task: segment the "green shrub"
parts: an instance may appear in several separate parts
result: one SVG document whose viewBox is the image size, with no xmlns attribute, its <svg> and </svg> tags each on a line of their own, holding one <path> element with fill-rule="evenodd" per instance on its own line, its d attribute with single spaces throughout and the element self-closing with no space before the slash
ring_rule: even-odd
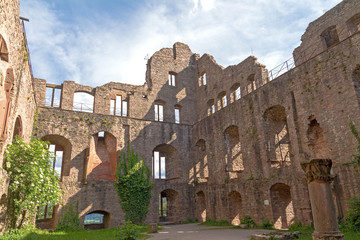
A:
<svg viewBox="0 0 360 240">
<path fill-rule="evenodd" d="M 41 232 L 41 230 L 37 229 L 32 225 L 27 225 L 29 226 L 24 226 L 20 229 L 9 229 L 7 232 L 6 230 L 2 236 L 0 236 L 0 239 L 2 240 L 14 240 L 33 239 L 37 239 L 37 238 L 33 236 L 37 233 Z"/>
<path fill-rule="evenodd" d="M 261 225 L 261 228 L 266 229 L 273 229 L 274 228 L 272 224 L 267 220 L 264 220 Z"/>
<path fill-rule="evenodd" d="M 81 230 L 83 229 L 83 225 L 80 222 L 78 208 L 78 203 L 77 203 L 75 212 L 71 203 L 68 207 L 66 206 L 64 207 L 64 211 L 60 219 L 56 228 L 57 231 L 74 231 Z"/>
<path fill-rule="evenodd" d="M 115 185 L 119 198 L 120 204 L 125 214 L 125 220 L 130 221 L 134 223 L 139 225 L 143 223 L 145 219 L 149 209 L 150 200 L 151 196 L 151 190 L 154 184 L 150 182 L 150 177 L 151 173 L 149 168 L 144 164 L 144 160 L 139 158 L 137 153 L 128 145 L 128 149 L 121 152 L 120 161 L 117 167 L 116 175 L 117 181 L 116 179 Z"/>
<path fill-rule="evenodd" d="M 138 239 L 140 231 L 140 228 L 136 225 L 131 223 L 133 222 L 129 221 L 126 221 L 126 223 L 121 227 L 120 228 L 116 235 L 116 240 L 134 240 Z"/>
<path fill-rule="evenodd" d="M 353 197 L 347 202 L 349 206 L 349 209 L 344 219 L 340 224 L 340 227 L 346 231 L 360 231 L 360 197 Z"/>
<path fill-rule="evenodd" d="M 241 224 L 246 224 L 247 226 L 247 228 L 254 227 L 256 226 L 256 224 L 252 218 L 250 216 L 246 215 L 245 214 L 241 220 L 240 219 Z"/>
</svg>

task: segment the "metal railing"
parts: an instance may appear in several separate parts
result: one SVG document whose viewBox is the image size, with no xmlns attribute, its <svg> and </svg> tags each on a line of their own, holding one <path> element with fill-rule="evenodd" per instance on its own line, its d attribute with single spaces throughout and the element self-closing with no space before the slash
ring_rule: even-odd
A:
<svg viewBox="0 0 360 240">
<path fill-rule="evenodd" d="M 75 103 L 74 101 L 73 107 L 73 111 L 88 112 L 93 113 L 93 107 L 92 105 L 88 105 L 83 103 Z"/>
<path fill-rule="evenodd" d="M 294 58 L 292 56 L 291 58 L 282 63 L 271 70 L 269 72 L 269 80 L 271 81 L 276 78 L 285 73 L 294 68 L 295 66 Z"/>
</svg>

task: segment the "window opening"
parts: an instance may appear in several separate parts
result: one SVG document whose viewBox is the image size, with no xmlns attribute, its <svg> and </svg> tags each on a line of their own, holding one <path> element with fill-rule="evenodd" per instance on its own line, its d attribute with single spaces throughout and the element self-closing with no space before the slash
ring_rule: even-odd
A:
<svg viewBox="0 0 360 240">
<path fill-rule="evenodd" d="M 166 161 L 165 157 L 161 156 L 160 157 L 160 152 L 156 151 L 154 151 L 154 154 L 153 159 L 154 163 L 153 165 L 154 167 L 153 171 L 154 175 L 154 179 L 166 179 Z"/>
<path fill-rule="evenodd" d="M 50 144 L 49 146 L 49 150 L 52 154 L 53 158 L 52 163 L 53 170 L 59 175 L 57 176 L 61 176 L 62 163 L 63 155 L 63 151 L 59 149 L 60 148 L 53 144 Z"/>
<path fill-rule="evenodd" d="M 94 213 L 90 213 L 92 214 L 89 214 L 85 216 L 84 225 L 89 224 L 103 224 L 103 222 L 104 214 Z"/>
<path fill-rule="evenodd" d="M 225 94 L 222 98 L 222 107 L 226 107 L 227 105 L 227 99 Z"/>
<path fill-rule="evenodd" d="M 105 136 L 105 132 L 104 131 L 100 131 L 99 133 L 98 131 L 98 137 L 100 138 L 104 138 Z"/>
<path fill-rule="evenodd" d="M 164 108 L 163 110 L 163 105 L 159 104 L 155 104 L 154 106 L 155 116 L 155 121 L 163 121 L 164 119 L 163 114 Z"/>
<path fill-rule="evenodd" d="M 116 97 L 115 107 L 116 105 L 116 111 L 115 115 L 120 116 L 121 116 L 121 111 L 122 103 L 121 105 L 122 100 L 122 96 L 118 95 Z"/>
<path fill-rule="evenodd" d="M 166 197 L 162 197 L 160 193 L 159 196 L 159 216 L 162 217 L 166 217 L 167 215 L 167 199 Z"/>
<path fill-rule="evenodd" d="M 0 34 L 0 60 L 8 62 L 9 61 L 8 56 L 8 51 L 6 43 L 3 37 Z"/>
<path fill-rule="evenodd" d="M 39 220 L 45 219 L 49 219 L 53 217 L 54 207 L 54 205 L 52 204 L 46 204 L 48 205 L 38 206 L 37 210 L 36 219 Z"/>
<path fill-rule="evenodd" d="M 236 87 L 235 94 L 235 99 L 237 100 L 241 98 L 241 96 L 240 85 L 237 89 Z"/>
<path fill-rule="evenodd" d="M 111 115 L 115 115 L 115 99 L 111 99 L 110 102 L 110 113 Z"/>
<path fill-rule="evenodd" d="M 176 74 L 172 73 L 169 73 L 169 85 L 172 86 L 176 86 L 176 80 L 175 82 L 176 78 Z"/>
<path fill-rule="evenodd" d="M 58 108 L 60 107 L 61 95 L 61 88 L 53 87 L 51 87 L 47 86 L 46 89 L 45 102 L 45 106 L 49 106 L 53 107 Z"/>
<path fill-rule="evenodd" d="M 321 36 L 325 42 L 326 48 L 328 48 L 338 43 L 339 42 L 339 38 L 337 33 L 336 26 L 332 26 L 323 31 L 323 34 L 322 32 Z"/>
<path fill-rule="evenodd" d="M 180 110 L 177 106 L 177 108 L 175 108 L 175 123 L 178 124 L 180 123 Z"/>
<path fill-rule="evenodd" d="M 93 113 L 94 101 L 94 96 L 88 93 L 82 92 L 76 92 L 74 95 L 73 111 L 76 111 Z"/>
</svg>

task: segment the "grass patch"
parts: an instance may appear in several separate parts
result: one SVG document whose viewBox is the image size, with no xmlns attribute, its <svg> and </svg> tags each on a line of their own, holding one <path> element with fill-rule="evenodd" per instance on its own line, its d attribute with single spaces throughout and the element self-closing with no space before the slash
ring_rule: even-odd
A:
<svg viewBox="0 0 360 240">
<path fill-rule="evenodd" d="M 201 223 L 200 224 L 200 225 L 211 226 L 232 226 L 229 222 L 225 220 L 221 220 L 217 221 L 212 219 L 207 219 L 205 222 Z"/>
<path fill-rule="evenodd" d="M 48 231 L 44 230 L 34 229 L 27 231 L 25 231 L 20 234 L 9 236 L 0 236 L 0 240 L 64 240 L 62 239 L 71 240 L 101 240 L 106 239 L 115 240 L 115 236 L 119 229 L 120 228 L 107 228 L 109 229 L 93 230 L 84 230 L 72 232 L 60 231 Z M 148 232 L 148 226 L 139 226 L 141 232 Z M 151 237 L 150 235 L 140 234 L 140 239 L 147 239 Z"/>
</svg>

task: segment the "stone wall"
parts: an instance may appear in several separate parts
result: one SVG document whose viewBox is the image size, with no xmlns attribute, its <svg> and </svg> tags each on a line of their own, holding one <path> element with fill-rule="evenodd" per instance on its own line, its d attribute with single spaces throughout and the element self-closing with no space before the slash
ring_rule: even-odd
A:
<svg viewBox="0 0 360 240">
<path fill-rule="evenodd" d="M 4 152 L 6 147 L 12 140 L 14 135 L 18 135 L 23 137 L 28 140 L 32 133 L 33 119 L 35 111 L 36 105 L 33 93 L 30 65 L 28 60 L 29 58 L 20 17 L 19 1 L 15 0 L 1 0 L 0 3 L 0 133 L 0 211 L 0 233 L 3 229 L 3 225 L 5 210 L 4 206 L 7 200 L 7 190 L 8 178 L 6 173 L 3 169 L 4 159 Z"/>
</svg>

